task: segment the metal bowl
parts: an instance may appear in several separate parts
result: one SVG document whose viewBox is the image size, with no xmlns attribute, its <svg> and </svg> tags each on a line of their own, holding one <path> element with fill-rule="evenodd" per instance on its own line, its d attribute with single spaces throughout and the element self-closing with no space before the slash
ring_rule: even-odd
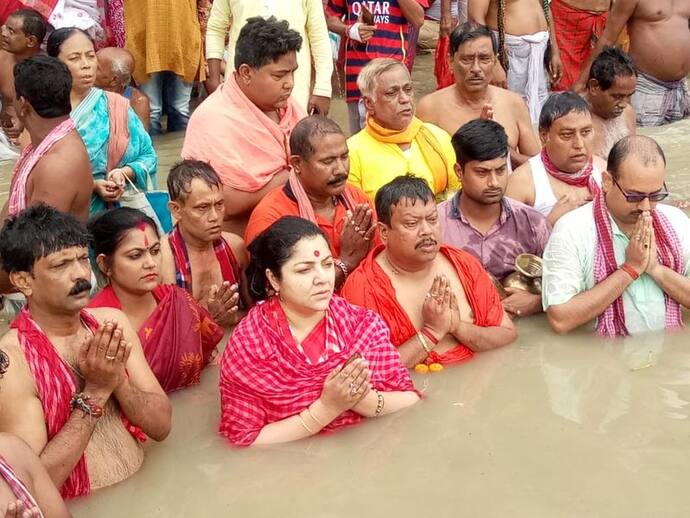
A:
<svg viewBox="0 0 690 518">
<path fill-rule="evenodd" d="M 517 256 L 515 262 L 516 270 L 526 277 L 532 279 L 541 278 L 543 270 L 543 262 L 541 258 L 535 255 L 525 253 Z"/>
</svg>

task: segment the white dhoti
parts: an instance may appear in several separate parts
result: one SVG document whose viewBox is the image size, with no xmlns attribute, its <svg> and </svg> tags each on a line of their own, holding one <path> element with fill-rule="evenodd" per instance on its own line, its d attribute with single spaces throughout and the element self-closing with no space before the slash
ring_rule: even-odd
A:
<svg viewBox="0 0 690 518">
<path fill-rule="evenodd" d="M 0 128 L 0 162 L 11 160 L 16 160 L 19 156 L 19 150 L 16 146 L 11 145 L 9 140 L 2 130 Z M 0 109 L 2 105 L 0 102 Z"/>
<path fill-rule="evenodd" d="M 507 83 L 509 89 L 523 96 L 528 106 L 531 120 L 534 125 L 538 122 L 541 109 L 548 96 L 548 89 L 547 76 L 544 61 L 549 39 L 549 34 L 546 30 L 530 35 L 517 36 L 505 34 L 506 55 L 510 66 L 507 71 Z"/>
</svg>

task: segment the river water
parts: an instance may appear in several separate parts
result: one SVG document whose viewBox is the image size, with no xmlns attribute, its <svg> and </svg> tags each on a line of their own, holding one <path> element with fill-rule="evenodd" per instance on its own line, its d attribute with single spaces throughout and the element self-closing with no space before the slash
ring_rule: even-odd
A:
<svg viewBox="0 0 690 518">
<path fill-rule="evenodd" d="M 651 334 L 608 343 L 584 330 L 562 338 L 551 333 L 543 315 L 518 321 L 519 340 L 509 347 L 476 355 L 471 362 L 433 374 L 413 376 L 425 399 L 404 413 L 373 420 L 332 435 L 276 446 L 235 449 L 216 434 L 219 415 L 218 366 L 206 368 L 200 385 L 172 395 L 174 409 L 172 434 L 162 444 L 146 443 L 147 458 L 141 471 L 129 480 L 69 505 L 76 518 L 237 516 L 242 517 L 458 517 L 687 517 L 690 499 L 687 487 L 690 476 L 690 350 L 686 331 L 676 335 Z M 659 140 L 668 157 L 668 185 L 675 201 L 690 197 L 690 160 L 686 154 L 690 121 L 643 132 Z M 182 138 L 174 135 L 155 139 L 161 162 L 159 177 L 162 186 L 170 166 L 178 159 Z M 422 56 L 414 77 L 423 92 L 432 86 L 430 56 Z M 10 167 L 0 167 L 0 199 L 5 199 Z M 344 102 L 334 102 L 333 117 L 346 125 Z"/>
</svg>

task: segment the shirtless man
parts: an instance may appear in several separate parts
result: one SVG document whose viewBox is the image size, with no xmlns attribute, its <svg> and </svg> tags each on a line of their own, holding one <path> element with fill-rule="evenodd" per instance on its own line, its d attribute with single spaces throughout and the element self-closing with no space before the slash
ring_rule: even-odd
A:
<svg viewBox="0 0 690 518">
<path fill-rule="evenodd" d="M 17 117 L 30 135 L 31 145 L 23 153 L 15 168 L 10 189 L 10 196 L 0 214 L 0 221 L 10 215 L 14 215 L 29 205 L 44 202 L 85 222 L 88 218 L 93 181 L 89 159 L 86 149 L 70 117 L 71 107 L 70 96 L 72 77 L 66 65 L 57 59 L 46 56 L 35 56 L 19 62 L 14 69 L 16 95 L 15 106 Z"/>
<path fill-rule="evenodd" d="M 117 93 L 124 96 L 130 101 L 130 105 L 141 120 L 147 132 L 150 124 L 150 103 L 148 97 L 138 89 L 130 85 L 134 68 L 134 59 L 131 53 L 123 48 L 107 47 L 101 49 L 96 53 L 98 62 L 95 84 L 99 88 Z"/>
<path fill-rule="evenodd" d="M 70 518 L 71 516 L 57 489 L 54 485 L 48 473 L 38 457 L 24 441 L 12 434 L 0 433 L 0 517 L 6 518 Z M 9 366 L 5 364 L 4 368 L 0 366 L 0 373 L 4 374 Z M 0 389 L 2 389 L 2 381 L 0 377 Z"/>
<path fill-rule="evenodd" d="M 458 249 L 441 245 L 441 229 L 433 192 L 423 179 L 402 175 L 380 189 L 376 197 L 376 210 L 379 217 L 379 229 L 383 245 L 376 247 L 348 278 L 341 294 L 351 302 L 378 312 L 390 327 L 392 343 L 398 347 L 403 363 L 409 367 L 422 363 L 450 364 L 471 358 L 474 351 L 486 350 L 507 345 L 517 337 L 514 325 L 504 310 L 497 292 L 485 270 L 473 255 Z"/>
<path fill-rule="evenodd" d="M 452 135 L 468 121 L 478 118 L 493 119 L 504 127 L 508 138 L 512 166 L 517 167 L 529 158 L 539 153 L 539 145 L 531 125 L 530 116 L 523 100 L 518 94 L 490 85 L 496 61 L 491 34 L 486 27 L 469 22 L 458 27 L 452 32 L 450 44 L 455 84 L 425 96 L 418 104 L 417 115 L 422 121 L 433 123 Z"/>
<path fill-rule="evenodd" d="M 468 19 L 489 27 L 498 35 L 500 68 L 505 69 L 507 73 L 507 87 L 526 98 L 532 123 L 536 123 L 539 117 L 540 110 L 547 97 L 550 79 L 551 83 L 559 82 L 562 72 L 562 65 L 553 27 L 553 19 L 547 8 L 545 12 L 542 0 L 468 0 Z M 547 79 L 544 63 L 550 43 L 550 53 L 548 57 L 550 77 Z M 500 82 L 498 74 L 494 80 Z"/>
<path fill-rule="evenodd" d="M 111 485 L 128 478 L 140 468 L 145 456 L 140 441 L 145 435 L 159 442 L 168 435 L 171 425 L 171 407 L 168 399 L 147 364 L 137 335 L 122 312 L 110 308 L 85 311 L 91 287 L 86 230 L 77 220 L 46 205 L 42 204 L 27 209 L 6 222 L 0 235 L 0 259 L 13 285 L 27 298 L 27 306 L 12 323 L 11 329 L 0 341 L 0 347 L 9 357 L 9 367 L 3 378 L 0 393 L 0 431 L 12 433 L 26 441 L 39 456 L 54 483 L 66 498 L 86 495 L 92 490 Z"/>
<path fill-rule="evenodd" d="M 591 64 L 604 47 L 614 45 L 626 25 L 630 40 L 629 53 L 638 71 L 637 88 L 632 100 L 637 116 L 637 124 L 643 126 L 654 126 L 669 123 L 690 116 L 690 96 L 686 78 L 690 72 L 690 0 L 616 0 L 613 4 L 604 32 L 590 58 L 585 64 L 579 79 L 573 87 L 576 91 L 584 91 Z"/>
<path fill-rule="evenodd" d="M 606 159 L 612 147 L 622 138 L 636 133 L 635 112 L 629 100 L 635 91 L 637 80 L 637 72 L 630 57 L 617 47 L 608 47 L 601 52 L 592 65 L 586 91 L 583 96 L 591 105 L 594 131 L 594 139 L 592 153 Z"/>
<path fill-rule="evenodd" d="M 2 107 L 0 111 L 0 122 L 4 132 L 11 142 L 15 143 L 21 133 L 23 128 L 14 110 L 15 91 L 14 86 L 14 66 L 19 62 L 40 53 L 40 46 L 46 33 L 46 23 L 39 13 L 31 9 L 20 9 L 11 14 L 0 30 L 0 103 Z"/>
<path fill-rule="evenodd" d="M 543 107 L 539 124 L 539 134 L 543 146 L 541 154 L 534 156 L 521 166 L 510 176 L 505 195 L 513 199 L 534 207 L 546 217 L 552 225 L 563 215 L 591 200 L 598 190 L 601 183 L 601 174 L 606 168 L 606 161 L 592 154 L 594 135 L 592 118 L 590 108 L 586 101 L 573 92 L 553 93 Z"/>
<path fill-rule="evenodd" d="M 242 238 L 222 230 L 225 207 L 221 180 L 210 165 L 202 161 L 186 160 L 174 166 L 168 177 L 167 184 L 171 200 L 169 209 L 177 223 L 169 235 L 161 241 L 165 256 L 172 253 L 172 260 L 164 260 L 163 283 L 174 283 L 185 289 L 206 308 L 217 323 L 226 327 L 236 324 L 240 317 L 239 308 L 241 287 L 244 303 L 250 301 L 242 283 L 242 272 L 248 261 L 246 249 Z"/>
</svg>

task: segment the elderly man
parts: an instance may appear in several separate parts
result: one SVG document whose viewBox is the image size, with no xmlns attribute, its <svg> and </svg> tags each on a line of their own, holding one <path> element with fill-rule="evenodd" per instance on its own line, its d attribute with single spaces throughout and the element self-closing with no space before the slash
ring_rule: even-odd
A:
<svg viewBox="0 0 690 518">
<path fill-rule="evenodd" d="M 533 207 L 546 216 L 552 225 L 564 214 L 591 200 L 592 196 L 598 191 L 601 180 L 601 173 L 605 168 L 604 160 L 592 154 L 594 136 L 591 112 L 588 103 L 572 91 L 552 95 L 544 106 L 540 117 L 539 132 L 543 147 L 540 153 L 518 168 L 510 177 L 506 191 L 507 196 Z"/>
<path fill-rule="evenodd" d="M 290 138 L 292 174 L 287 184 L 272 191 L 254 209 L 245 233 L 245 242 L 249 245 L 257 235 L 283 216 L 292 215 L 308 219 L 318 225 L 328 236 L 336 266 L 336 286 L 341 286 L 348 274 L 356 268 L 369 251 L 376 225 L 375 213 L 370 201 L 362 191 L 347 183 L 349 167 L 348 149 L 345 137 L 337 123 L 322 116 L 313 115 L 302 120 L 295 127 Z"/>
<path fill-rule="evenodd" d="M 472 358 L 473 352 L 504 346 L 516 339 L 516 331 L 510 318 L 504 311 L 498 294 L 489 277 L 479 262 L 467 252 L 440 244 L 441 230 L 433 193 L 424 180 L 404 175 L 396 179 L 377 192 L 376 203 L 382 245 L 375 248 L 348 278 L 341 294 L 353 303 L 377 311 L 391 328 L 391 342 L 398 347 L 403 363 L 411 367 L 421 362 L 449 364 Z"/>
<path fill-rule="evenodd" d="M 637 71 L 629 56 L 617 47 L 608 47 L 601 52 L 592 65 L 586 91 L 583 96 L 589 103 L 592 109 L 592 117 L 594 126 L 594 144 L 592 150 L 593 154 L 606 158 L 614 144 L 624 137 L 636 134 L 635 112 L 629 101 L 635 91 L 637 80 Z"/>
<path fill-rule="evenodd" d="M 505 197 L 505 189 L 508 182 L 508 146 L 506 133 L 501 125 L 491 120 L 477 119 L 464 124 L 452 137 L 457 159 L 456 170 L 462 182 L 462 190 L 449 200 L 439 204 L 438 210 L 444 244 L 464 250 L 474 255 L 499 282 L 515 271 L 515 260 L 518 255 L 525 253 L 541 256 L 552 229 L 545 217 L 532 207 Z M 511 315 L 524 316 L 541 312 L 541 296 L 524 291 L 507 288 L 509 296 L 503 300 L 504 307 Z"/>
<path fill-rule="evenodd" d="M 539 145 L 532 127 L 528 111 L 523 100 L 518 94 L 490 85 L 496 63 L 492 35 L 487 28 L 472 22 L 468 22 L 456 28 L 451 34 L 450 43 L 451 60 L 456 84 L 430 94 L 420 101 L 417 111 L 418 116 L 421 120 L 435 124 L 451 134 L 468 121 L 478 118 L 494 119 L 503 126 L 508 136 L 511 166 L 517 167 L 539 152 Z"/>
<path fill-rule="evenodd" d="M 390 59 L 404 62 L 412 50 L 408 46 L 408 34 L 411 27 L 417 31 L 424 23 L 424 7 L 428 6 L 427 0 L 368 0 L 364 2 L 348 0 L 327 0 L 327 23 L 330 31 L 341 36 L 345 41 L 345 85 L 350 129 L 353 134 L 362 129 L 362 115 L 360 101 L 362 94 L 359 79 L 365 66 L 375 59 Z"/>
<path fill-rule="evenodd" d="M 562 66 L 551 15 L 547 4 L 541 0 L 468 0 L 468 16 L 470 20 L 490 27 L 498 37 L 498 47 L 500 64 L 499 73 L 505 71 L 507 75 L 507 85 L 509 89 L 522 95 L 526 99 L 532 123 L 537 123 L 542 106 L 547 98 L 549 87 L 549 80 L 554 83 L 558 82 L 562 74 Z M 545 61 L 548 61 L 550 77 L 546 75 Z M 500 79 L 497 75 L 495 81 L 500 84 Z"/>
<path fill-rule="evenodd" d="M 128 99 L 131 106 L 142 122 L 146 130 L 150 128 L 150 103 L 148 97 L 139 90 L 131 85 L 131 81 L 134 68 L 134 58 L 128 50 L 114 47 L 101 48 L 97 53 L 98 65 L 95 85 L 101 89 L 117 93 Z"/>
<path fill-rule="evenodd" d="M 681 307 L 690 308 L 690 222 L 685 214 L 677 208 L 658 203 L 668 196 L 665 180 L 665 156 L 655 140 L 644 136 L 630 136 L 619 141 L 611 150 L 601 192 L 595 196 L 594 202 L 567 214 L 557 224 L 544 254 L 543 302 L 552 328 L 559 333 L 566 333 L 596 319 L 597 333 L 604 336 L 619 336 L 667 328 L 682 327 Z"/>
<path fill-rule="evenodd" d="M 183 161 L 171 170 L 167 180 L 170 197 L 170 210 L 177 223 L 162 245 L 168 244 L 172 254 L 172 261 L 165 261 L 163 276 L 164 282 L 174 284 L 185 289 L 206 308 L 217 323 L 227 327 L 235 324 L 239 317 L 240 287 L 242 271 L 247 262 L 247 255 L 242 238 L 221 230 L 225 209 L 221 180 L 207 163 L 196 161 Z"/>
<path fill-rule="evenodd" d="M 368 114 L 366 127 L 348 140 L 350 155 L 350 173 L 349 182 L 359 188 L 373 201 L 379 188 L 398 176 L 408 174 L 424 179 L 435 194 L 442 197 L 447 192 L 455 192 L 459 186 L 453 170 L 454 154 L 449 134 L 432 124 L 423 122 L 415 117 L 414 94 L 411 76 L 402 62 L 391 59 L 374 59 L 362 70 L 357 80 Z"/>
<path fill-rule="evenodd" d="M 16 157 L 16 151 L 8 146 L 8 140 L 16 143 L 23 128 L 16 114 L 14 104 L 15 97 L 14 80 L 14 66 L 21 61 L 40 53 L 41 44 L 46 33 L 46 23 L 39 13 L 31 9 L 20 9 L 12 13 L 0 28 L 0 123 L 2 127 L 0 134 L 0 160 L 14 158 Z"/>
<path fill-rule="evenodd" d="M 8 215 L 15 215 L 29 205 L 44 202 L 85 222 L 88 218 L 93 181 L 88 154 L 70 116 L 71 108 L 70 97 L 72 78 L 67 66 L 57 59 L 46 56 L 34 56 L 18 63 L 14 68 L 15 88 L 17 98 L 15 102 L 16 114 L 30 136 L 32 142 L 23 152 L 15 167 L 10 188 L 10 195 L 0 215 L 3 221 Z"/>
<path fill-rule="evenodd" d="M 257 17 L 250 19 L 240 32 L 235 49 L 235 69 L 222 87 L 209 96 L 192 115 L 182 151 L 182 158 L 207 161 L 222 179 L 226 210 L 226 230 L 242 235 L 251 211 L 267 193 L 286 182 L 289 168 L 288 159 L 290 155 L 288 146 L 289 134 L 296 123 L 306 115 L 303 110 L 291 96 L 294 84 L 294 74 L 297 69 L 297 54 L 302 44 L 302 37 L 289 27 L 287 22 Z"/>
<path fill-rule="evenodd" d="M 6 222 L 0 235 L 0 253 L 3 269 L 9 273 L 12 283 L 27 298 L 27 305 L 11 325 L 11 329 L 0 341 L 0 347 L 8 355 L 11 375 L 5 375 L 0 393 L 0 431 L 13 433 L 25 440 L 40 457 L 54 483 L 66 499 L 86 495 L 92 490 L 111 485 L 132 476 L 141 466 L 145 454 L 139 442 L 147 436 L 160 441 L 169 434 L 171 423 L 171 405 L 145 360 L 137 335 L 121 311 L 110 309 L 85 311 L 91 287 L 86 231 L 78 221 L 45 205 L 38 205 L 24 211 Z"/>
<path fill-rule="evenodd" d="M 637 116 L 637 124 L 643 126 L 655 126 L 670 123 L 690 116 L 690 95 L 686 78 L 690 72 L 690 0 L 616 0 L 613 4 L 604 32 L 590 58 L 584 65 L 579 79 L 573 87 L 577 91 L 583 91 L 589 75 L 590 65 L 604 48 L 615 44 L 626 26 L 630 37 L 630 55 L 639 73 L 636 90 L 632 100 Z"/>
<path fill-rule="evenodd" d="M 249 18 L 256 16 L 274 16 L 280 20 L 286 20 L 292 28 L 301 34 L 303 45 L 297 55 L 298 68 L 295 74 L 295 84 L 293 95 L 302 108 L 310 113 L 315 112 L 326 115 L 330 107 L 331 89 L 331 77 L 333 70 L 333 62 L 331 46 L 327 28 L 322 0 L 282 0 L 278 2 L 261 2 L 254 0 L 215 0 L 210 13 L 206 38 L 206 53 L 208 61 L 209 77 L 206 83 L 209 93 L 214 91 L 221 83 L 221 68 L 229 28 L 228 63 L 234 63 L 235 45 L 242 27 Z M 312 88 L 312 73 L 314 78 Z"/>
<path fill-rule="evenodd" d="M 612 0 L 551 0 L 549 7 L 552 14 L 556 40 L 558 45 L 563 66 L 563 74 L 559 82 L 553 85 L 554 90 L 561 91 L 568 90 L 579 77 L 583 63 L 587 61 L 595 44 L 602 35 L 608 16 Z"/>
</svg>

